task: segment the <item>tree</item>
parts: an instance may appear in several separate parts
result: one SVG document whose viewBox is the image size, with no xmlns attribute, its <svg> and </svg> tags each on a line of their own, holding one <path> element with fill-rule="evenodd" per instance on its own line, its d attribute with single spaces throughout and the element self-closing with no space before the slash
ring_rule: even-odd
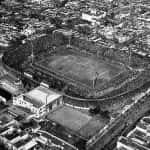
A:
<svg viewBox="0 0 150 150">
<path fill-rule="evenodd" d="M 103 117 L 109 119 L 110 118 L 109 113 L 109 111 L 107 110 L 102 110 L 98 105 L 97 107 L 91 108 L 89 110 L 90 113 L 95 115 L 98 114 L 99 114 Z"/>
<path fill-rule="evenodd" d="M 55 7 L 56 7 L 60 8 L 65 6 L 69 1 L 70 0 L 53 0 Z"/>
</svg>

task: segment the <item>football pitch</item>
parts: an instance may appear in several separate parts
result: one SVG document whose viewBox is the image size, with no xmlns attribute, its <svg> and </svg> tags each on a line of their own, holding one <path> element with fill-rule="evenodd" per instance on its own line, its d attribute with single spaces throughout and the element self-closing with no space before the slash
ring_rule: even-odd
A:
<svg viewBox="0 0 150 150">
<path fill-rule="evenodd" d="M 73 51 L 69 51 L 61 50 L 63 51 L 56 52 L 55 55 L 51 55 L 39 62 L 38 63 L 42 68 L 54 72 L 60 76 L 67 77 L 65 78 L 70 79 L 81 83 L 82 84 L 86 85 L 88 87 L 92 87 L 93 85 L 93 81 L 96 79 L 95 89 L 99 88 L 99 86 L 106 82 L 110 82 L 109 81 L 120 73 L 124 71 L 125 68 L 122 66 L 118 64 L 109 63 L 103 60 L 101 60 L 93 56 L 84 56 Z"/>
</svg>

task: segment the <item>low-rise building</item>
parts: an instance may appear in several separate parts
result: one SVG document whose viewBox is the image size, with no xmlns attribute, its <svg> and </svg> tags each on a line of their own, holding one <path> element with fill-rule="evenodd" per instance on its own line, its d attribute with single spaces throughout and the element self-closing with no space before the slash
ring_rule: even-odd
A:
<svg viewBox="0 0 150 150">
<path fill-rule="evenodd" d="M 6 75 L 3 76 L 0 80 L 0 95 L 7 100 L 10 100 L 19 95 L 22 93 L 22 85 L 21 81 L 17 78 L 11 75 L 6 74 Z"/>
<path fill-rule="evenodd" d="M 143 117 L 133 130 L 132 130 L 128 133 L 126 137 L 122 136 L 118 139 L 117 145 L 117 149 L 120 150 L 124 149 L 125 150 L 150 150 L 150 118 L 149 116 L 147 117 Z"/>
<path fill-rule="evenodd" d="M 63 104 L 63 98 L 62 94 L 57 93 L 43 86 L 39 86 L 34 89 L 13 99 L 13 104 L 16 105 L 26 108 L 30 109 L 36 116 L 37 117 L 39 117 L 54 109 Z"/>
<path fill-rule="evenodd" d="M 30 150 L 36 146 L 37 144 L 38 146 L 38 144 L 35 139 L 36 138 L 32 138 L 32 136 L 28 133 L 24 131 L 23 131 L 20 129 L 14 128 L 12 124 L 11 126 L 10 126 L 5 130 L 1 133 L 0 134 L 0 142 L 4 144 L 5 146 L 6 147 L 11 150 L 22 150 L 22 149 L 26 150 Z"/>
</svg>

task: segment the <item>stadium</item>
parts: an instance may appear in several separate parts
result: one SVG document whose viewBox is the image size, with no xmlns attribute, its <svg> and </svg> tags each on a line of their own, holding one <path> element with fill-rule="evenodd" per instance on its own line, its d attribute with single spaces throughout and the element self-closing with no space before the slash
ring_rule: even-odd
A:
<svg viewBox="0 0 150 150">
<path fill-rule="evenodd" d="M 99 60 L 99 59 L 93 56 L 90 56 L 86 54 L 81 53 L 77 53 L 75 50 L 71 49 L 65 49 L 61 48 L 63 49 L 59 49 L 52 53 L 42 60 L 38 62 L 35 62 L 35 67 L 39 69 L 45 70 L 50 74 L 55 74 L 56 78 L 58 77 L 62 78 L 67 82 L 73 83 L 78 85 L 88 90 L 97 91 L 102 88 L 103 88 L 104 84 L 110 81 L 117 76 L 125 71 L 125 69 L 122 65 L 113 63 L 109 64 L 109 63 L 103 60 Z"/>
<path fill-rule="evenodd" d="M 129 93 L 144 85 L 145 83 L 149 81 L 149 77 L 148 77 L 145 69 L 141 70 L 136 68 L 129 67 L 126 63 L 119 61 L 114 56 L 110 58 L 107 56 L 102 56 L 103 52 L 98 55 L 90 51 L 86 47 L 82 50 L 79 42 L 77 47 L 75 44 L 70 47 L 65 43 L 66 39 L 53 39 L 53 36 L 48 35 L 47 37 L 42 38 L 37 41 L 33 41 L 34 47 L 31 46 L 31 42 L 29 41 L 25 44 L 22 45 L 15 50 L 4 53 L 3 62 L 5 67 L 10 70 L 17 71 L 21 76 L 24 80 L 23 81 L 25 85 L 30 83 L 32 87 L 33 86 L 41 83 L 41 82 L 47 85 L 51 88 L 62 92 L 65 96 L 65 100 L 68 105 L 73 105 L 77 107 L 81 107 L 88 108 L 92 105 L 97 105 L 100 101 L 100 104 L 104 103 L 105 104 L 109 102 L 113 103 L 113 99 L 121 99 L 120 97 Z M 98 51 L 107 51 L 109 50 L 99 47 Z M 34 51 L 34 59 L 31 60 L 31 52 Z M 77 43 L 76 39 L 74 39 L 74 43 Z M 138 59 L 134 55 L 133 59 Z M 119 49 L 117 52 L 119 56 Z M 11 59 L 13 61 L 7 61 Z M 61 43 L 60 45 L 57 43 Z M 126 55 L 123 56 L 126 57 Z"/>
</svg>

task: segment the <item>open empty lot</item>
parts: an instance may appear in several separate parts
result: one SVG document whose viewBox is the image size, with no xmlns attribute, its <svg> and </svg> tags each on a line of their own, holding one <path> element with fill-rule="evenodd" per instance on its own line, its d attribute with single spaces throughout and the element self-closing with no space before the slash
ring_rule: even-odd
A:
<svg viewBox="0 0 150 150">
<path fill-rule="evenodd" d="M 65 106 L 55 111 L 50 114 L 49 115 L 48 117 L 49 119 L 54 121 L 64 126 L 69 128 L 74 131 L 78 131 L 79 130 L 91 120 L 92 118 L 93 117 L 89 116 L 88 115 L 74 109 L 73 109 Z"/>
<path fill-rule="evenodd" d="M 86 138 L 88 138 L 93 135 L 101 129 L 108 123 L 108 119 L 104 118 L 101 116 L 100 115 L 96 117 L 96 116 L 93 117 L 87 114 L 77 110 L 69 107 L 67 106 L 63 106 L 58 109 L 57 109 L 48 115 L 47 119 L 55 122 L 63 126 L 64 127 L 69 129 L 75 132 L 76 132 L 82 136 Z"/>
</svg>

